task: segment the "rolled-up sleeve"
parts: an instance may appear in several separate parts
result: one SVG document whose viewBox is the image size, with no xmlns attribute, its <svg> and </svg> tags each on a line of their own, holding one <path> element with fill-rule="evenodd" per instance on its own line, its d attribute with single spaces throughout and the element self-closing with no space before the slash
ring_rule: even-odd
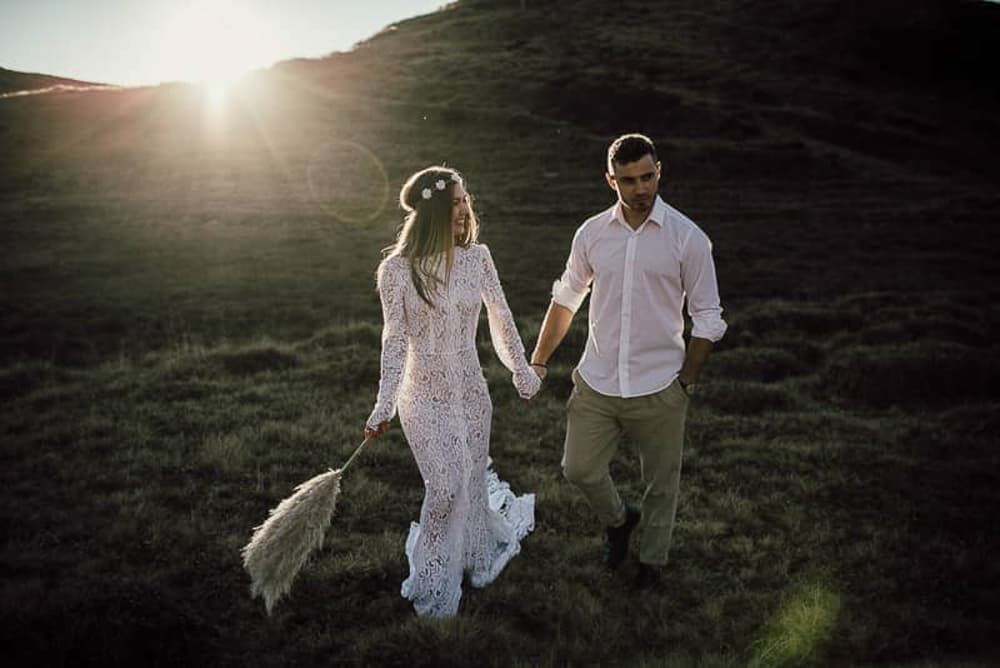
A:
<svg viewBox="0 0 1000 668">
<path fill-rule="evenodd" d="M 687 299 L 688 312 L 692 321 L 691 336 L 716 342 L 722 339 L 727 329 L 727 324 L 723 319 L 711 242 L 705 234 L 699 230 L 694 230 L 688 239 L 682 255 L 681 276 Z"/>
<path fill-rule="evenodd" d="M 590 284 L 593 278 L 593 271 L 586 257 L 583 236 L 583 229 L 581 228 L 574 237 L 565 269 L 561 277 L 553 283 L 552 294 L 552 301 L 570 310 L 574 313 L 579 309 L 590 290 Z"/>
</svg>

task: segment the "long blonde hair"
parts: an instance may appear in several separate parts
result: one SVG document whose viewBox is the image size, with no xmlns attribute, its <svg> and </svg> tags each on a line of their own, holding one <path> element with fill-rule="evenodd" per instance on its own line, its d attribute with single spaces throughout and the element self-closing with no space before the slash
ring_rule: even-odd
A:
<svg viewBox="0 0 1000 668">
<path fill-rule="evenodd" d="M 409 260 L 412 281 L 420 297 L 433 308 L 433 298 L 450 279 L 454 258 L 454 246 L 467 247 L 476 241 L 478 234 L 478 224 L 470 204 L 464 234 L 459 240 L 454 237 L 452 227 L 452 205 L 455 185 L 463 183 L 462 177 L 456 170 L 442 166 L 431 166 L 417 172 L 409 177 L 400 191 L 399 202 L 406 215 L 394 245 L 386 249 L 387 255 L 397 255 Z M 445 272 L 443 280 L 439 274 L 443 260 L 445 264 Z"/>
</svg>

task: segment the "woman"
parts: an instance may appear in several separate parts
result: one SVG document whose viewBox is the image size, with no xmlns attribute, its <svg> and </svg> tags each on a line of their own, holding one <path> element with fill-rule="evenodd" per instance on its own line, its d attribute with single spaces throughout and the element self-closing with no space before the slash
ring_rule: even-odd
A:
<svg viewBox="0 0 1000 668">
<path fill-rule="evenodd" d="M 521 398 L 528 399 L 539 390 L 540 380 L 527 363 L 523 347 L 487 246 L 476 244 L 477 222 L 459 173 L 446 167 L 430 167 L 411 175 L 400 192 L 400 205 L 408 213 L 395 245 L 378 268 L 377 279 L 384 317 L 380 382 L 377 403 L 366 424 L 365 437 L 383 434 L 398 407 L 402 427 L 426 485 L 419 525 L 413 523 L 405 546 L 411 572 L 402 585 L 402 595 L 412 601 L 418 615 L 444 616 L 457 613 L 464 571 L 469 571 L 471 585 L 479 588 L 493 581 L 520 548 L 519 542 L 534 526 L 534 495 L 516 496 L 487 469 L 492 406 L 477 354 L 476 331 L 482 303 L 486 304 L 492 341 L 502 363 L 513 372 L 513 382 Z"/>
</svg>

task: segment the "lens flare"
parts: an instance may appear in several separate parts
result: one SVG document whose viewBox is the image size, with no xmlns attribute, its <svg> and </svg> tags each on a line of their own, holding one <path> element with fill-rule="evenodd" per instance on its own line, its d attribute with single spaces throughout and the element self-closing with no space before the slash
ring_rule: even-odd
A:
<svg viewBox="0 0 1000 668">
<path fill-rule="evenodd" d="M 377 218 L 385 208 L 389 193 L 389 179 L 383 164 L 371 150 L 356 142 L 344 140 L 334 140 L 321 145 L 313 152 L 307 171 L 308 187 L 314 202 L 328 214 L 341 221 L 351 223 L 368 223 Z"/>
</svg>

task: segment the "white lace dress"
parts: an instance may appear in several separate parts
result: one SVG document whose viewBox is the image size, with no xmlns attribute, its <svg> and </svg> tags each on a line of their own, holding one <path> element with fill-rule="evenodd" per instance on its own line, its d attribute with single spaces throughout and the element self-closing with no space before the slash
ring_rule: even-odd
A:
<svg viewBox="0 0 1000 668">
<path fill-rule="evenodd" d="M 520 540 L 534 528 L 534 495 L 517 496 L 488 469 L 492 405 L 477 354 L 476 333 L 482 303 L 486 304 L 492 341 L 501 362 L 513 373 L 513 382 L 520 396 L 526 399 L 537 392 L 541 383 L 526 361 L 523 347 L 487 246 L 474 244 L 468 248 L 457 247 L 447 292 L 436 296 L 434 309 L 420 298 L 412 282 L 408 260 L 398 256 L 387 257 L 378 268 L 378 284 L 384 318 L 380 382 L 377 403 L 366 424 L 371 428 L 392 418 L 398 408 L 402 428 L 424 480 L 425 494 L 418 523 L 412 523 L 406 546 L 410 572 L 401 589 L 420 615 L 443 616 L 457 613 L 464 571 L 473 587 L 482 587 L 494 580 L 510 559 L 520 551 Z"/>
</svg>

